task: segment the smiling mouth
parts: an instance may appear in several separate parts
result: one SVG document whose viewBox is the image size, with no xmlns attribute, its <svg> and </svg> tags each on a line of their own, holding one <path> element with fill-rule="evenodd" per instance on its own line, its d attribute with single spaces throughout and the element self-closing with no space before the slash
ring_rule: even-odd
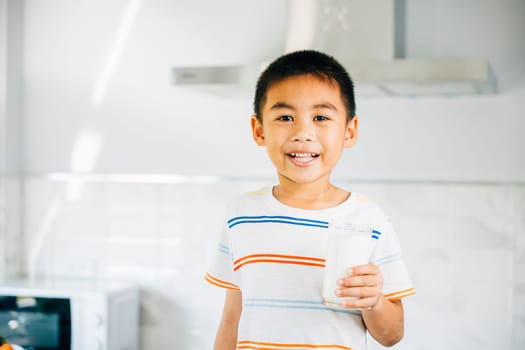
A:
<svg viewBox="0 0 525 350">
<path fill-rule="evenodd" d="M 296 162 L 302 163 L 306 163 L 310 162 L 314 159 L 320 156 L 316 153 L 288 153 L 287 155 L 291 158 Z"/>
</svg>

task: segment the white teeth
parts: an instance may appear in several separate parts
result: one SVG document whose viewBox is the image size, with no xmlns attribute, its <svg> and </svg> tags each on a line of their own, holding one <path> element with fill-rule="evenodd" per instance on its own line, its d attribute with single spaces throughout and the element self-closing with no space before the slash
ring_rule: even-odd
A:
<svg viewBox="0 0 525 350">
<path fill-rule="evenodd" d="M 318 154 L 314 153 L 289 153 L 289 156 L 293 158 L 295 162 L 306 163 L 307 163 L 311 162 L 314 158 L 318 156 Z"/>
<path fill-rule="evenodd" d="M 296 158 L 294 157 L 303 158 L 309 158 L 317 156 L 317 154 L 313 153 L 290 153 L 290 156 Z"/>
<path fill-rule="evenodd" d="M 314 158 L 310 157 L 296 157 L 295 159 L 296 161 L 306 163 L 312 160 Z"/>
</svg>

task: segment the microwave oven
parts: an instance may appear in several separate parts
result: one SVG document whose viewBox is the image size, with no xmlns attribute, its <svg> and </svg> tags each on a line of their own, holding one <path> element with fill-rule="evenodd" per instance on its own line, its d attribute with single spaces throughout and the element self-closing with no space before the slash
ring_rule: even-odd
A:
<svg viewBox="0 0 525 350">
<path fill-rule="evenodd" d="M 0 282 L 0 335 L 10 343 L 29 350 L 139 350 L 139 291 L 137 287 L 128 284 L 62 280 L 51 280 L 49 281 L 22 281 Z"/>
</svg>

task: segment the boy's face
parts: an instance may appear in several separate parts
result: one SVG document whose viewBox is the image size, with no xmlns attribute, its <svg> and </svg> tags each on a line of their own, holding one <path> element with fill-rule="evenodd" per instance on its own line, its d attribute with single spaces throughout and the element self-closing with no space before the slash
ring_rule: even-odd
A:
<svg viewBox="0 0 525 350">
<path fill-rule="evenodd" d="M 297 184 L 318 183 L 329 181 L 330 175 L 341 155 L 344 148 L 352 146 L 356 142 L 358 121 L 356 116 L 351 121 L 347 122 L 347 112 L 340 95 L 340 90 L 337 84 L 323 80 L 311 75 L 300 75 L 285 79 L 272 85 L 267 91 L 265 104 L 262 108 L 262 124 L 253 116 L 251 122 L 254 140 L 260 146 L 265 146 L 271 160 L 278 172 L 281 181 L 286 180 Z"/>
</svg>

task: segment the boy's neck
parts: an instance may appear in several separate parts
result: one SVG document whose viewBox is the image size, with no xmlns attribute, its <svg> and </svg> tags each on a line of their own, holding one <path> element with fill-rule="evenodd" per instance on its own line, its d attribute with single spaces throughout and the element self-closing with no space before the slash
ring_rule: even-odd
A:
<svg viewBox="0 0 525 350">
<path fill-rule="evenodd" d="M 348 199 L 350 193 L 343 190 L 333 185 L 329 182 L 315 185 L 307 184 L 287 183 L 287 181 L 280 181 L 280 185 L 273 187 L 273 195 L 277 200 L 286 205 L 300 209 L 317 210 L 334 207 L 342 203 Z"/>
</svg>

